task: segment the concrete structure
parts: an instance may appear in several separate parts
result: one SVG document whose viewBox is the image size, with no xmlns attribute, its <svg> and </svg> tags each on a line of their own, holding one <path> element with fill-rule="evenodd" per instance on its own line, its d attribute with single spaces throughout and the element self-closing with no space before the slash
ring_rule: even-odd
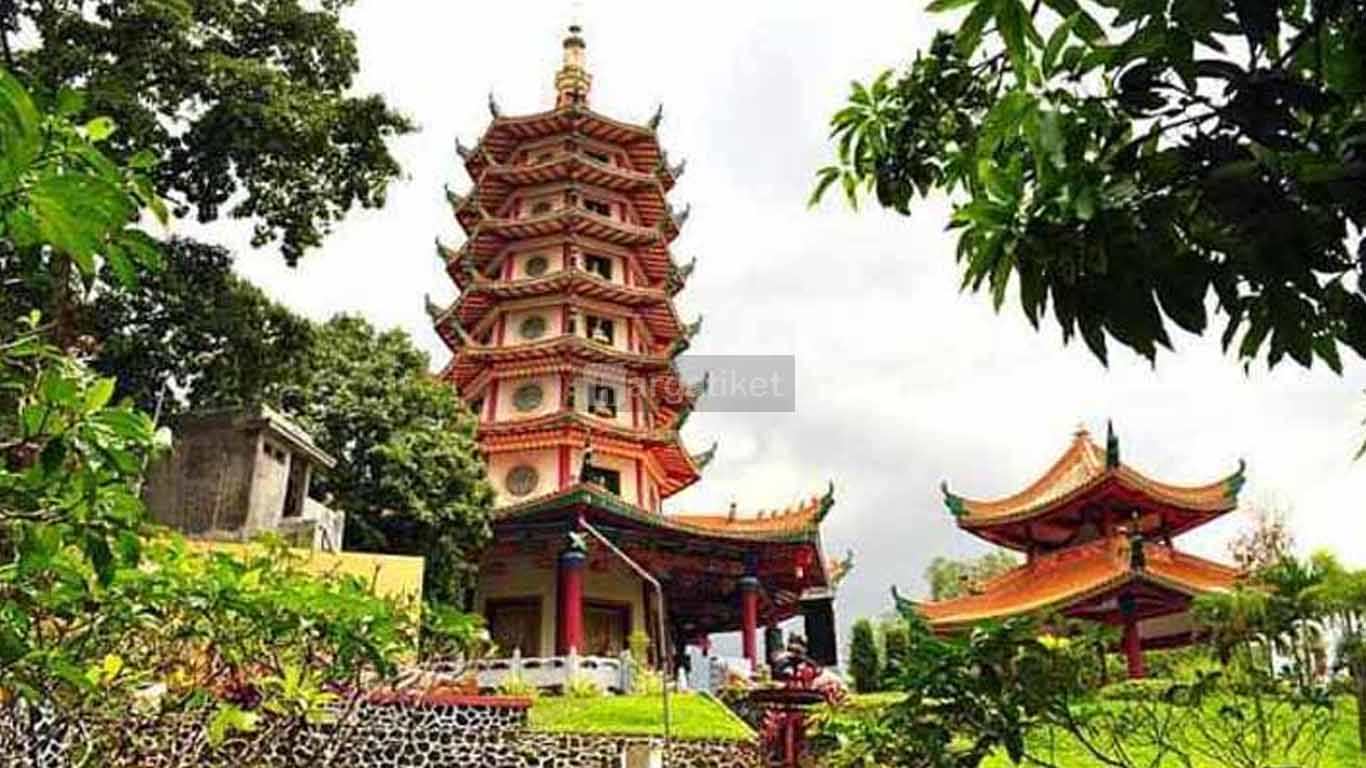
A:
<svg viewBox="0 0 1366 768">
<path fill-rule="evenodd" d="M 265 532 L 279 533 L 294 545 L 317 550 L 341 551 L 345 516 L 308 496 L 314 470 L 332 468 L 336 461 L 316 446 L 302 429 L 268 406 L 259 405 L 248 408 L 190 414 L 176 420 L 173 426 L 176 436 L 172 453 L 150 469 L 144 495 L 152 519 L 194 537 L 219 540 L 244 541 Z"/>
</svg>

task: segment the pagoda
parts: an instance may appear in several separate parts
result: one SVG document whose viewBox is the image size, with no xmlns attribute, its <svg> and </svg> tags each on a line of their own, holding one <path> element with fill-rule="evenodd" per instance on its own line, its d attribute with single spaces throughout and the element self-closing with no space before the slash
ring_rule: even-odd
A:
<svg viewBox="0 0 1366 768">
<path fill-rule="evenodd" d="M 1025 553 L 1027 563 L 956 598 L 917 606 L 934 630 L 943 634 L 964 630 L 978 622 L 1031 613 L 1093 621 L 1121 628 L 1130 678 L 1145 676 L 1143 650 L 1186 645 L 1196 638 L 1189 607 L 1196 595 L 1229 590 L 1240 577 L 1236 569 L 1178 551 L 1172 539 L 1235 509 L 1245 467 L 1211 484 L 1191 487 L 1169 485 L 1147 477 L 1120 461 L 1119 441 L 1110 426 L 1105 449 L 1097 445 L 1082 427 L 1061 457 L 1036 481 L 1013 496 L 991 501 L 970 500 L 943 489 L 945 503 L 960 528 L 997 545 Z"/>
<path fill-rule="evenodd" d="M 665 199 L 685 167 L 670 164 L 657 138 L 662 109 L 644 126 L 621 122 L 591 110 L 582 30 L 572 25 L 563 43 L 563 66 L 555 76 L 556 104 L 551 110 L 524 116 L 505 116 L 491 96 L 492 123 L 474 147 L 456 146 L 473 186 L 467 195 L 447 193 L 456 219 L 467 236 L 461 248 L 437 247 L 460 294 L 449 308 L 428 307 L 438 333 L 454 354 L 442 375 L 479 416 L 478 438 L 496 496 L 493 543 L 482 559 L 474 602 L 502 652 L 526 657 L 619 655 L 633 633 L 645 633 L 673 654 L 716 633 L 741 631 L 745 657 L 758 664 L 757 629 L 803 614 L 812 646 L 834 661 L 832 593 L 839 569 L 824 559 L 819 526 L 833 505 L 833 487 L 785 509 L 743 515 L 734 508 L 716 515 L 665 514 L 664 501 L 696 482 L 717 448 L 694 454 L 685 449 L 679 433 L 706 385 L 682 383 L 674 359 L 688 348 L 701 323 L 681 321 L 673 303 L 693 268 L 676 264 L 669 249 L 689 217 Z M 645 569 L 663 587 L 666 638 L 658 638 L 654 589 L 625 559 Z M 590 527 L 626 555 L 626 559 L 584 534 Z"/>
</svg>

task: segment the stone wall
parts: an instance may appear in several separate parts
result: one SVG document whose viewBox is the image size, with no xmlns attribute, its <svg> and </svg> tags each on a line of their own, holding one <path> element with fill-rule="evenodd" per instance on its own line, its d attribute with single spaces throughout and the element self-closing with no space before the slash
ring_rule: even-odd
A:
<svg viewBox="0 0 1366 768">
<path fill-rule="evenodd" d="M 526 727 L 526 701 L 468 697 L 446 697 L 436 701 L 396 699 L 364 703 L 351 716 L 331 725 L 308 725 L 296 722 L 264 722 L 255 733 L 233 736 L 215 747 L 206 743 L 202 719 L 147 719 L 133 722 L 68 724 L 32 709 L 12 708 L 0 712 L 0 765 L 16 768 L 68 768 L 80 764 L 110 768 L 311 768 L 319 766 L 430 768 L 619 768 L 625 754 L 663 745 L 655 738 L 533 732 Z M 762 762 L 756 742 L 675 741 L 668 764 L 676 768 L 761 768 Z"/>
</svg>

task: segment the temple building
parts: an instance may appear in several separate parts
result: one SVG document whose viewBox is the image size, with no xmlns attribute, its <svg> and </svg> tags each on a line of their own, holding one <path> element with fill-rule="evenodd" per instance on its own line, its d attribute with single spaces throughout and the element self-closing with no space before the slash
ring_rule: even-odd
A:
<svg viewBox="0 0 1366 768">
<path fill-rule="evenodd" d="M 1057 615 L 1122 627 L 1122 645 L 1131 678 L 1145 676 L 1143 650 L 1182 646 L 1196 639 L 1189 607 L 1195 596 L 1231 589 L 1240 576 L 1236 569 L 1177 551 L 1172 539 L 1235 509 L 1245 467 L 1214 483 L 1192 487 L 1169 485 L 1147 477 L 1119 460 L 1119 442 L 1110 428 L 1104 450 L 1082 428 L 1059 460 L 1031 485 L 1010 497 L 981 502 L 956 495 L 944 486 L 945 503 L 960 528 L 991 543 L 1026 554 L 1026 564 L 975 588 L 967 596 L 919 605 L 920 612 L 938 633 L 962 631 L 978 622 L 1022 614 Z"/>
<path fill-rule="evenodd" d="M 741 631 L 745 657 L 759 663 L 757 630 L 802 614 L 812 645 L 834 662 L 833 591 L 837 575 L 822 551 L 820 525 L 833 505 L 833 487 L 785 509 L 748 515 L 732 509 L 713 515 L 666 514 L 665 501 L 696 482 L 716 449 L 694 454 L 685 449 L 679 434 L 706 383 L 684 384 L 674 363 L 701 325 L 680 320 L 673 301 L 693 268 L 676 265 L 669 248 L 688 218 L 665 199 L 684 169 L 669 163 L 657 137 L 662 111 L 643 126 L 621 122 L 591 110 L 584 41 L 576 25 L 563 42 L 564 64 L 555 76 L 556 106 L 527 116 L 505 116 L 490 97 L 491 124 L 474 147 L 456 146 L 473 186 L 466 195 L 448 193 L 454 216 L 467 236 L 461 248 L 437 247 L 460 294 L 450 307 L 429 306 L 436 330 L 454 354 L 442 375 L 480 417 L 479 438 L 496 498 L 493 545 L 482 560 L 475 603 L 502 652 L 527 657 L 617 655 L 639 631 L 658 641 L 654 586 L 631 567 L 627 557 L 663 586 L 665 647 L 672 654 L 715 633 Z M 590 527 L 620 549 L 626 559 L 586 533 Z"/>
</svg>

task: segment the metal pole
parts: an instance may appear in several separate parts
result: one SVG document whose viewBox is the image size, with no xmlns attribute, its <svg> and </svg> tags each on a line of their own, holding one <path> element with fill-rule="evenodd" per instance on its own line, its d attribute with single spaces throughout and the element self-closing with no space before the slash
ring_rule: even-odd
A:
<svg viewBox="0 0 1366 768">
<path fill-rule="evenodd" d="M 654 588 L 656 599 L 656 630 L 658 642 L 658 657 L 662 666 L 661 675 L 663 682 L 661 694 L 663 711 L 664 752 L 663 756 L 664 764 L 668 765 L 671 740 L 671 711 L 669 689 L 670 680 L 668 661 L 670 657 L 666 649 L 668 644 L 665 632 L 663 591 L 660 582 L 582 517 L 579 518 L 579 526 L 591 535 L 624 562 L 644 580 Z"/>
</svg>

